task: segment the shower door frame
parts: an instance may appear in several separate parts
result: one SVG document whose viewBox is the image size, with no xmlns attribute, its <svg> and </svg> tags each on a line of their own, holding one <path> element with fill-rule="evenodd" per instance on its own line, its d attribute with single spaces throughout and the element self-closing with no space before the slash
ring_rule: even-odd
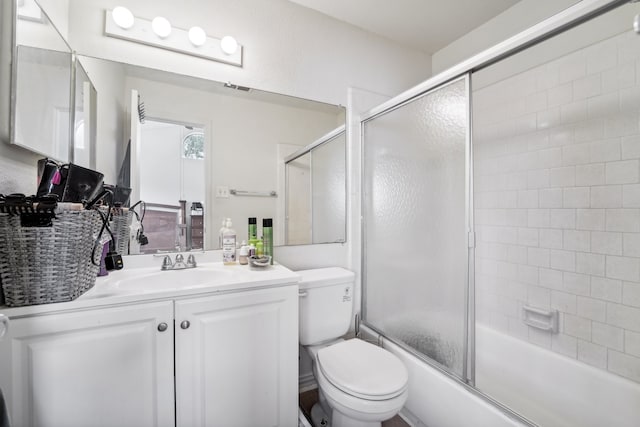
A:
<svg viewBox="0 0 640 427">
<path fill-rule="evenodd" d="M 360 198 L 361 220 L 361 285 L 362 295 L 360 308 L 362 315 L 357 321 L 357 331 L 360 323 L 368 330 L 378 334 L 379 338 L 389 340 L 460 384 L 473 394 L 496 407 L 508 416 L 530 426 L 536 425 L 475 387 L 475 309 L 474 256 L 475 240 L 473 210 L 473 179 L 472 96 L 471 92 L 472 74 L 493 64 L 516 54 L 629 2 L 629 0 L 582 0 L 549 18 L 438 74 L 364 113 L 360 117 L 360 136 L 361 170 L 360 174 L 361 190 Z M 365 266 L 366 253 L 365 216 L 362 209 L 365 204 L 365 196 L 361 184 L 365 182 L 364 154 L 365 123 L 377 117 L 392 111 L 461 78 L 467 78 L 468 102 L 468 117 L 466 167 L 467 199 L 468 239 L 468 267 L 467 304 L 464 341 L 466 345 L 463 368 L 463 379 L 429 358 L 406 345 L 386 336 L 366 320 L 367 280 Z"/>
</svg>

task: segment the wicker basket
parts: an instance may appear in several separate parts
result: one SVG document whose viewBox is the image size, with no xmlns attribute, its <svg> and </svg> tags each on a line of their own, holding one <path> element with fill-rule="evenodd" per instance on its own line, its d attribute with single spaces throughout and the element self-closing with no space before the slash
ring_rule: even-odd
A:
<svg viewBox="0 0 640 427">
<path fill-rule="evenodd" d="M 109 225 L 116 242 L 116 250 L 120 255 L 124 255 L 128 254 L 129 234 L 133 216 L 133 212 L 129 210 L 112 210 L 111 220 Z"/>
<path fill-rule="evenodd" d="M 100 215 L 96 211 L 86 210 L 66 211 L 55 214 L 52 227 L 22 227 L 20 215 L 0 214 L 0 255 L 0 276 L 6 306 L 23 306 L 68 301 L 75 299 L 94 286 L 99 268 L 102 250 L 96 250 L 93 256 L 97 265 L 92 264 L 91 258 L 94 242 L 102 224 Z"/>
</svg>

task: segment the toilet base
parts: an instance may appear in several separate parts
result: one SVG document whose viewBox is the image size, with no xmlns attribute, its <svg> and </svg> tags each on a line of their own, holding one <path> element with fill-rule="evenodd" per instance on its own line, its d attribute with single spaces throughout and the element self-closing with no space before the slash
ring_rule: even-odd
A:
<svg viewBox="0 0 640 427">
<path fill-rule="evenodd" d="M 323 409 L 320 403 L 313 404 L 311 411 L 311 420 L 314 427 L 381 427 L 381 422 L 374 422 L 354 420 L 354 419 L 346 416 L 335 410 L 332 411 L 332 417 L 330 418 Z"/>
<path fill-rule="evenodd" d="M 312 423 L 314 427 L 331 427 L 330 417 L 326 414 L 322 407 L 320 403 L 315 403 L 312 408 L 310 414 Z"/>
</svg>

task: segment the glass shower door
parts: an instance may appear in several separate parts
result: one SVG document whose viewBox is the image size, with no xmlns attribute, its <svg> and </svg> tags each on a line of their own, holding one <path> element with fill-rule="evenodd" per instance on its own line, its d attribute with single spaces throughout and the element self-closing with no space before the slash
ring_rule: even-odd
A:
<svg viewBox="0 0 640 427">
<path fill-rule="evenodd" d="M 468 208 L 469 116 L 468 77 L 465 76 L 419 96 L 396 108 L 363 122 L 363 227 L 364 323 L 413 352 L 425 356 L 459 377 L 466 378 L 468 282 L 468 240 L 469 227 Z"/>
</svg>

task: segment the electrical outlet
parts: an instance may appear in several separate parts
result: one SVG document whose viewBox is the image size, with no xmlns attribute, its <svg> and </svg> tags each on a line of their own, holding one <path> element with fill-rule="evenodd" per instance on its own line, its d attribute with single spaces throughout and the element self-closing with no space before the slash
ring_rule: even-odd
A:
<svg viewBox="0 0 640 427">
<path fill-rule="evenodd" d="M 216 189 L 216 198 L 229 198 L 229 188 L 226 186 L 217 186 Z"/>
</svg>

